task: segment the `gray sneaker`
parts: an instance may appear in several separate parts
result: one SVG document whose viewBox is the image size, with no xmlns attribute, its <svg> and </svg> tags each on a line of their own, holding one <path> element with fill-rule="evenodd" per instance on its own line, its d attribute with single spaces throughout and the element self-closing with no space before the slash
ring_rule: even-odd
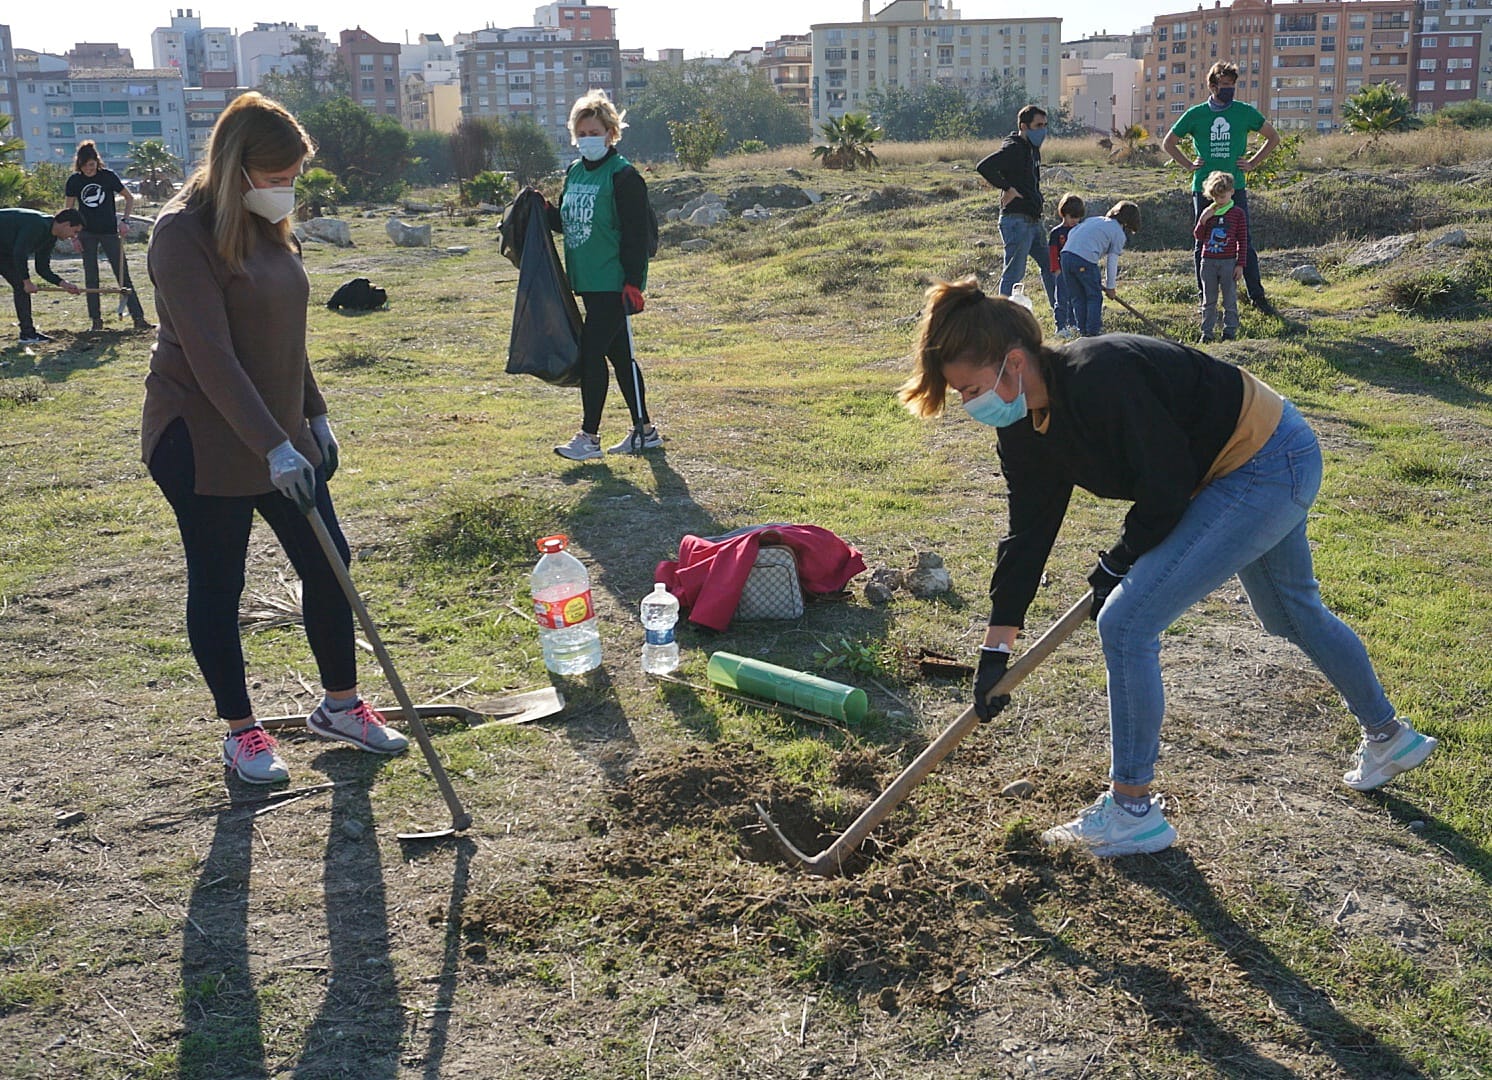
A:
<svg viewBox="0 0 1492 1080">
<path fill-rule="evenodd" d="M 256 724 L 237 733 L 230 733 L 224 740 L 222 754 L 225 765 L 233 770 L 245 782 L 258 784 L 269 784 L 287 780 L 289 776 L 288 767 L 275 751 L 276 741 L 262 728 Z"/>
<path fill-rule="evenodd" d="M 1353 768 L 1342 776 L 1346 785 L 1358 791 L 1374 790 L 1398 775 L 1416 767 L 1425 761 L 1438 744 L 1436 739 L 1416 732 L 1410 723 L 1400 720 L 1397 735 L 1385 741 L 1373 742 L 1363 737 L 1356 752 Z"/>
<path fill-rule="evenodd" d="M 1158 852 L 1170 846 L 1176 840 L 1176 831 L 1163 815 L 1161 801 L 1158 797 L 1152 797 L 1151 807 L 1145 815 L 1137 816 L 1119 806 L 1110 792 L 1105 792 L 1095 803 L 1082 810 L 1076 819 L 1042 832 L 1041 841 L 1048 845 L 1068 845 L 1085 847 L 1097 857 L 1112 857 L 1132 854 Z"/>
<path fill-rule="evenodd" d="M 576 434 L 569 443 L 554 447 L 554 452 L 564 458 L 576 461 L 592 460 L 601 458 L 603 454 L 600 444 L 599 436 L 591 435 L 581 431 Z"/>
<path fill-rule="evenodd" d="M 607 449 L 607 454 L 630 454 L 639 453 L 644 450 L 662 447 L 663 439 L 656 426 L 649 424 L 640 431 L 635 429 L 622 440 L 615 445 Z"/>
<path fill-rule="evenodd" d="M 374 753 L 395 754 L 404 751 L 408 745 L 407 737 L 387 726 L 382 715 L 360 699 L 349 709 L 331 710 L 323 701 L 307 719 L 307 726 L 310 731 L 324 738 L 345 742 Z"/>
</svg>

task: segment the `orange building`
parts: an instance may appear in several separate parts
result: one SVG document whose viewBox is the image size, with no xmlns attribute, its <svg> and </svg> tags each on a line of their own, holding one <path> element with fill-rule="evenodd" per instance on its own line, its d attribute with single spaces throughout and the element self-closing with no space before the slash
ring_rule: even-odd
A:
<svg viewBox="0 0 1492 1080">
<path fill-rule="evenodd" d="M 1342 102 L 1365 85 L 1384 82 L 1396 84 L 1414 99 L 1417 86 L 1412 74 L 1417 61 L 1414 31 L 1418 0 L 1301 0 L 1282 4 L 1263 0 L 1237 0 L 1227 8 L 1215 0 L 1212 7 L 1156 17 L 1144 59 L 1141 122 L 1153 132 L 1164 133 L 1186 109 L 1208 97 L 1207 72 L 1216 61 L 1229 60 L 1240 68 L 1238 99 L 1254 105 L 1280 130 L 1330 131 L 1340 126 Z"/>
</svg>

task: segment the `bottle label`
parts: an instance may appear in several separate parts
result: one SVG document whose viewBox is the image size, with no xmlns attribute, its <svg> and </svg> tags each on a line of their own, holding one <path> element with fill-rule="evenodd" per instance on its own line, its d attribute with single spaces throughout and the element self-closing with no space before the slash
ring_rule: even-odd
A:
<svg viewBox="0 0 1492 1080">
<path fill-rule="evenodd" d="M 594 617 L 595 611 L 593 606 L 591 590 L 587 589 L 584 593 L 554 601 L 533 600 L 535 616 L 538 623 L 541 627 L 552 629 L 561 629 L 575 625 Z"/>
<path fill-rule="evenodd" d="M 675 638 L 673 627 L 660 630 L 649 629 L 645 631 L 646 644 L 652 646 L 674 644 Z"/>
</svg>

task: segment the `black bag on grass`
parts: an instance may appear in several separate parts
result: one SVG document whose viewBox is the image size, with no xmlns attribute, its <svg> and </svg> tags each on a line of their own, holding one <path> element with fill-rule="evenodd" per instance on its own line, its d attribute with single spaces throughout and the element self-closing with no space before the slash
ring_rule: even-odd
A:
<svg viewBox="0 0 1492 1080">
<path fill-rule="evenodd" d="M 347 281 L 336 290 L 326 304 L 327 308 L 334 310 L 342 309 L 355 310 L 375 310 L 384 306 L 387 300 L 387 290 L 373 286 L 369 278 L 361 277 Z"/>
<path fill-rule="evenodd" d="M 580 338 L 582 321 L 578 305 L 562 266 L 544 212 L 529 212 L 526 220 L 506 371 L 510 374 L 530 374 L 554 385 L 575 387 L 580 381 Z"/>
</svg>

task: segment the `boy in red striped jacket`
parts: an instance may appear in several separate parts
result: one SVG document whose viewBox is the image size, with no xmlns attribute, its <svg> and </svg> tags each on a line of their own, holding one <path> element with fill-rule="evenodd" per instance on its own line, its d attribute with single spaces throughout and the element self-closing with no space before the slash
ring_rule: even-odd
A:
<svg viewBox="0 0 1492 1080">
<path fill-rule="evenodd" d="M 1072 228 L 1084 218 L 1086 211 L 1084 201 L 1076 193 L 1068 192 L 1063 195 L 1058 205 L 1058 212 L 1061 217 L 1061 223 L 1050 231 L 1048 238 L 1049 265 L 1053 274 L 1057 275 L 1054 314 L 1058 336 L 1065 339 L 1079 337 L 1078 322 L 1074 309 L 1074 299 L 1071 285 L 1065 279 L 1060 262 L 1060 253 Z"/>
<path fill-rule="evenodd" d="M 1200 274 L 1203 288 L 1203 303 L 1201 341 L 1207 343 L 1214 340 L 1219 294 L 1223 305 L 1223 340 L 1233 340 L 1238 334 L 1237 285 L 1243 278 L 1248 247 L 1247 216 L 1234 202 L 1234 181 L 1229 173 L 1215 170 L 1204 182 L 1202 191 L 1212 202 L 1201 211 L 1194 228 L 1194 237 L 1202 243 Z"/>
</svg>

